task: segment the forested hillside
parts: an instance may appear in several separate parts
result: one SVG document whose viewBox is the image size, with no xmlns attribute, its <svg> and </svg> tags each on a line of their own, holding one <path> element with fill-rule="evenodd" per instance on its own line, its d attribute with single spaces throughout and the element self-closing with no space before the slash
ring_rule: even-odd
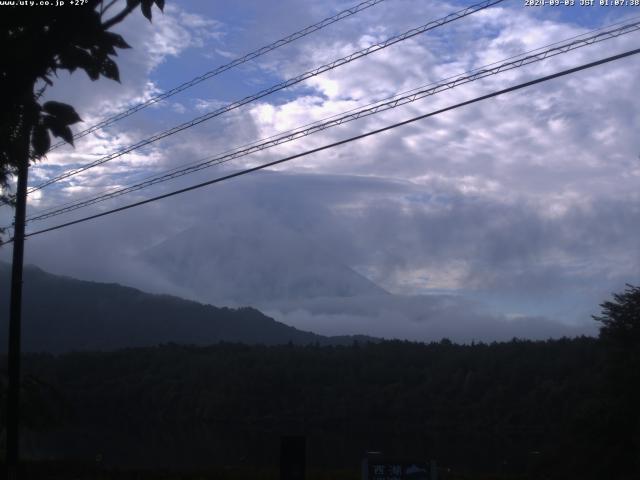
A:
<svg viewBox="0 0 640 480">
<path fill-rule="evenodd" d="M 297 329 L 276 321 L 253 308 L 220 308 L 166 295 L 155 295 L 117 284 L 84 281 L 51 274 L 33 266 L 26 266 L 25 271 L 22 347 L 24 351 L 65 352 L 75 350 L 110 350 L 118 348 L 152 346 L 162 343 L 173 342 L 185 344 L 207 345 L 221 341 L 240 342 L 250 344 L 258 343 L 269 345 L 293 343 L 350 344 L 355 338 L 368 339 L 364 336 L 358 337 L 342 336 L 328 337 Z M 9 296 L 9 265 L 0 263 L 0 331 L 7 331 Z M 0 352 L 6 351 L 6 342 L 1 342 Z"/>
<path fill-rule="evenodd" d="M 98 454 L 103 466 L 196 468 L 217 465 L 277 466 L 280 435 L 299 434 L 307 435 L 309 465 L 326 468 L 350 468 L 356 471 L 363 452 L 374 450 L 405 457 L 432 458 L 455 473 L 529 475 L 540 478 L 593 478 L 607 469 L 617 453 L 606 447 L 613 442 L 607 420 L 609 400 L 601 387 L 606 363 L 605 351 L 599 341 L 590 337 L 542 342 L 518 341 L 462 346 L 443 341 L 427 345 L 405 342 L 388 342 L 337 347 L 305 346 L 254 346 L 223 344 L 202 348 L 173 345 L 112 352 L 25 356 L 27 416 L 32 428 L 24 441 L 30 456 L 93 460 Z"/>
</svg>

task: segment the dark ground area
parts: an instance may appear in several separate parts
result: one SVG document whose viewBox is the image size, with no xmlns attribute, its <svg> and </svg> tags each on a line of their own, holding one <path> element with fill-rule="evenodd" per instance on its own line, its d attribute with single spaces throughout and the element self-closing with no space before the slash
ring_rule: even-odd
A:
<svg viewBox="0 0 640 480">
<path fill-rule="evenodd" d="M 109 352 L 87 352 L 58 355 L 25 355 L 24 420 L 29 427 L 23 436 L 23 452 L 33 460 L 73 460 L 44 467 L 32 462 L 30 478 L 56 478 L 54 469 L 81 469 L 72 478 L 277 478 L 281 435 L 304 435 L 307 440 L 308 478 L 358 478 L 363 452 L 376 450 L 395 457 L 435 460 L 449 478 L 595 478 L 628 460 L 622 447 L 632 448 L 637 429 L 637 413 L 611 395 L 611 364 L 604 343 L 591 337 L 540 342 L 520 341 L 462 346 L 445 340 L 428 345 L 405 342 L 389 342 L 343 346 L 250 346 L 235 344 L 195 347 L 174 345 Z"/>
</svg>

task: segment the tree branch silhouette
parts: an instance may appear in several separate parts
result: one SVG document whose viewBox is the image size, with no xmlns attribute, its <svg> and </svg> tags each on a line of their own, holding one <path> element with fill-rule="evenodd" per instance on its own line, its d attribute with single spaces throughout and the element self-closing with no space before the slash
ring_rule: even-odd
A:
<svg viewBox="0 0 640 480">
<path fill-rule="evenodd" d="M 69 144 L 74 144 L 70 126 L 82 120 L 72 106 L 58 102 L 38 103 L 47 86 L 51 86 L 58 70 L 66 70 L 71 73 L 82 69 L 92 81 L 102 77 L 120 81 L 119 69 L 114 59 L 117 55 L 117 49 L 131 48 L 121 36 L 108 30 L 121 22 L 135 9 L 140 8 L 143 15 L 150 20 L 154 3 L 161 11 L 164 7 L 164 0 L 128 0 L 121 10 L 107 20 L 103 20 L 105 12 L 115 5 L 116 1 L 90 0 L 87 4 L 69 9 L 22 8 L 16 7 L 3 9 L 3 14 L 0 20 L 0 41 L 3 46 L 0 56 L 0 98 L 4 107 L 0 115 L 0 197 L 10 201 L 15 200 L 9 193 L 10 179 L 17 174 L 23 135 L 29 137 L 29 163 L 45 156 L 50 146 L 50 136 L 59 137 Z"/>
</svg>

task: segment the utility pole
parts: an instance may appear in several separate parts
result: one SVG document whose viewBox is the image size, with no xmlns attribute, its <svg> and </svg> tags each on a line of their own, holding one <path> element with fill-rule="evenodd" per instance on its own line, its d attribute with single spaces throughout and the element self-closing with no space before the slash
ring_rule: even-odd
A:
<svg viewBox="0 0 640 480">
<path fill-rule="evenodd" d="M 7 449 L 6 453 L 7 475 L 7 480 L 17 480 L 19 475 L 19 439 L 20 395 L 21 325 L 21 318 L 25 224 L 29 159 L 29 149 L 31 129 L 28 115 L 25 111 L 22 119 L 20 144 L 18 148 L 18 171 L 14 227 L 10 309 L 8 359 L 8 387 L 7 410 Z"/>
</svg>

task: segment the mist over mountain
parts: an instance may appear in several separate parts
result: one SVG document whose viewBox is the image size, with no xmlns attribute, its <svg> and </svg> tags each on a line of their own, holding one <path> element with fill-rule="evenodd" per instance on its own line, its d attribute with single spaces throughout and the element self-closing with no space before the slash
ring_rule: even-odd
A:
<svg viewBox="0 0 640 480">
<path fill-rule="evenodd" d="M 72 236 L 63 231 L 31 238 L 25 260 L 53 273 L 91 281 L 115 283 L 158 294 L 166 294 L 221 307 L 253 307 L 285 325 L 327 336 L 360 334 L 428 342 L 447 338 L 459 342 L 509 340 L 513 338 L 544 339 L 598 334 L 590 318 L 599 300 L 618 287 L 602 285 L 595 290 L 580 280 L 562 282 L 576 286 L 560 295 L 560 284 L 543 273 L 555 266 L 544 262 L 529 266 L 502 257 L 523 242 L 512 242 L 499 230 L 500 245 L 489 247 L 478 240 L 472 250 L 456 241 L 469 235 L 439 235 L 470 224 L 472 232 L 478 232 L 508 212 L 498 209 L 482 215 L 471 202 L 463 204 L 460 221 L 448 216 L 424 217 L 420 226 L 412 224 L 422 217 L 394 217 L 401 206 L 384 202 L 400 185 L 331 176 L 313 179 L 303 175 L 266 174 L 246 178 L 241 189 L 232 184 L 219 188 L 213 197 L 177 200 L 175 213 L 159 212 L 151 208 L 106 220 L 106 231 L 80 227 Z M 485 255 L 486 251 L 515 277 L 496 283 L 491 260 Z M 344 207 L 380 195 L 378 206 L 364 211 Z M 0 252 L 0 258 L 10 262 L 10 248 Z M 522 237 L 541 238 L 547 234 L 535 231 Z M 453 271 L 444 258 L 457 258 Z M 121 234 L 112 234 L 120 223 L 126 222 Z M 600 275 L 607 282 L 613 277 Z M 525 227 L 515 230 L 529 232 Z"/>
<path fill-rule="evenodd" d="M 351 344 L 356 337 L 328 337 L 297 329 L 276 321 L 253 308 L 219 308 L 167 295 L 155 295 L 112 283 L 89 282 L 51 274 L 33 266 L 26 266 L 24 272 L 22 345 L 24 351 L 40 351 L 61 352 L 73 350 L 108 350 L 126 347 L 150 346 L 166 343 L 207 345 L 223 341 L 270 345 L 291 343 L 300 344 Z M 10 277 L 10 266 L 0 262 L 0 280 L 2 317 L 0 327 L 3 332 L 7 331 Z M 1 342 L 0 351 L 6 351 L 6 342 Z"/>
<path fill-rule="evenodd" d="M 332 250 L 288 216 L 277 218 L 264 209 L 262 216 L 254 212 L 250 220 L 234 217 L 233 212 L 224 212 L 202 224 L 184 230 L 141 252 L 135 259 L 136 268 L 171 292 L 200 302 L 231 306 L 251 306 L 288 325 L 325 335 L 352 335 L 365 334 L 377 337 L 432 341 L 447 338 L 460 342 L 506 340 L 516 337 L 535 339 L 558 338 L 592 333 L 592 325 L 577 327 L 539 316 L 513 315 L 492 311 L 480 302 L 465 296 L 448 294 L 412 295 L 391 294 L 355 270 L 356 258 L 343 251 Z M 144 282 L 135 285 L 144 289 Z"/>
<path fill-rule="evenodd" d="M 217 225 L 190 228 L 143 252 L 139 258 L 147 267 L 172 284 L 191 291 L 198 300 L 219 304 L 242 305 L 253 305 L 284 302 L 323 297 L 343 297 L 389 295 L 386 291 L 334 257 L 325 248 L 315 243 L 313 239 L 278 222 L 268 221 L 255 221 L 249 225 L 235 223 L 228 218 Z"/>
</svg>

